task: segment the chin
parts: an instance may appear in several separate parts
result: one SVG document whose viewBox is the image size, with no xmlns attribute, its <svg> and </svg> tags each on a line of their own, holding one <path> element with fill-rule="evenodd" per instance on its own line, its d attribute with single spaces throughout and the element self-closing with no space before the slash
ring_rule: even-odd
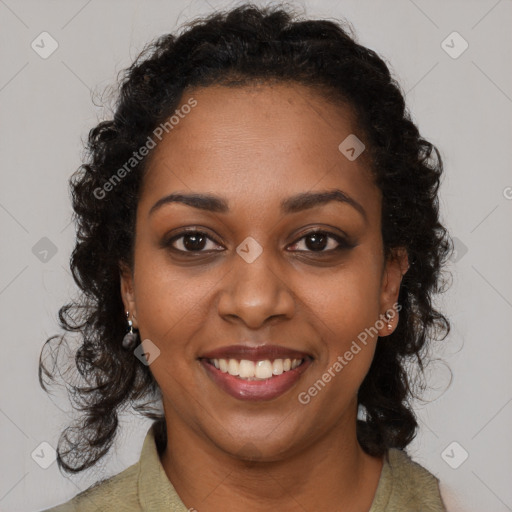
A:
<svg viewBox="0 0 512 512">
<path fill-rule="evenodd" d="M 225 430 L 209 436 L 220 450 L 233 457 L 250 462 L 274 462 L 282 460 L 294 453 L 304 451 L 304 437 L 311 437 L 306 435 L 302 436 L 298 431 L 297 425 L 292 425 L 281 417 L 278 421 L 274 420 L 270 426 L 268 422 L 256 422 L 249 427 L 244 429 L 227 426 Z M 283 428 L 276 428 L 280 421 Z"/>
</svg>

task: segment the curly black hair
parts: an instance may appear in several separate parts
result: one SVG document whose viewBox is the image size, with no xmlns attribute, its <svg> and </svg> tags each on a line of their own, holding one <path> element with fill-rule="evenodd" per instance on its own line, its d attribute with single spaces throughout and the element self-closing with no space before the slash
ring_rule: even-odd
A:
<svg viewBox="0 0 512 512">
<path fill-rule="evenodd" d="M 399 294 L 400 320 L 394 333 L 379 340 L 371 367 L 358 392 L 358 403 L 367 414 L 357 422 L 357 439 L 366 453 L 380 457 L 391 447 L 404 448 L 413 440 L 418 425 L 411 403 L 415 393 L 410 367 L 423 371 L 430 341 L 445 338 L 450 330 L 449 320 L 432 306 L 433 294 L 443 292 L 443 267 L 454 248 L 446 228 L 440 223 L 438 193 L 443 167 L 439 149 L 421 137 L 405 105 L 404 94 L 383 60 L 374 51 L 357 43 L 350 24 L 338 21 L 304 19 L 283 5 L 262 7 L 247 3 L 231 10 L 215 12 L 186 24 L 178 35 L 166 34 L 147 45 L 120 79 L 119 92 L 112 119 L 98 123 L 89 133 L 86 149 L 87 160 L 70 178 L 77 235 L 70 262 L 73 277 L 81 291 L 78 299 L 59 309 L 60 326 L 67 332 L 47 339 L 40 353 L 39 382 L 46 391 L 45 377 L 55 382 L 54 370 L 45 366 L 47 348 L 53 361 L 67 333 L 76 332 L 80 344 L 74 356 L 75 373 L 86 384 L 67 384 L 69 395 L 82 416 L 61 433 L 57 449 L 59 469 L 75 473 L 95 465 L 110 449 L 117 433 L 120 412 L 128 405 L 143 416 L 157 420 L 157 436 L 165 443 L 165 421 L 162 411 L 153 406 L 162 396 L 149 368 L 120 345 L 126 330 L 126 318 L 120 291 L 120 267 L 132 268 L 136 209 L 148 157 L 143 159 L 99 200 L 98 194 L 158 126 L 174 112 L 188 87 L 216 85 L 237 87 L 249 83 L 277 81 L 310 86 L 328 99 L 350 105 L 355 111 L 374 178 L 382 193 L 382 237 L 386 257 L 391 257 L 394 248 L 406 247 L 410 268 L 403 278 Z"/>
</svg>

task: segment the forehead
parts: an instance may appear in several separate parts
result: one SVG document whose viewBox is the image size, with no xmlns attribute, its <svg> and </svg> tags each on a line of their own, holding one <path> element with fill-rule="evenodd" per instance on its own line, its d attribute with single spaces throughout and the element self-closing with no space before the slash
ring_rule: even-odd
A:
<svg viewBox="0 0 512 512">
<path fill-rule="evenodd" d="M 199 192 L 213 192 L 228 197 L 261 202 L 269 200 L 277 194 L 301 192 L 319 187 L 323 189 L 332 187 L 341 188 L 362 198 L 370 192 L 376 194 L 365 153 L 352 162 L 340 152 L 339 145 L 350 136 L 364 137 L 359 131 L 353 110 L 346 104 L 329 102 L 316 90 L 297 84 L 275 84 L 237 87 L 215 86 L 186 90 L 177 111 L 193 98 L 197 104 L 191 109 L 184 109 L 180 117 L 175 117 L 173 125 L 151 154 L 144 182 L 142 202 L 176 190 Z"/>
</svg>

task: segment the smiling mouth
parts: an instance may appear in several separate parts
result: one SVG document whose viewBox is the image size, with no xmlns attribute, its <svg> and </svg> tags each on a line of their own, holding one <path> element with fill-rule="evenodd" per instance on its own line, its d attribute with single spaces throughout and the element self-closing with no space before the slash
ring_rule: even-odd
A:
<svg viewBox="0 0 512 512">
<path fill-rule="evenodd" d="M 214 358 L 212 359 L 206 359 L 207 362 L 222 372 L 246 381 L 261 380 L 271 379 L 295 369 L 300 366 L 305 362 L 305 358 L 280 358 L 272 360 L 268 359 L 254 361 L 246 359 L 222 358 Z"/>
<path fill-rule="evenodd" d="M 223 358 L 202 358 L 200 361 L 211 380 L 222 390 L 236 399 L 246 401 L 266 401 L 276 399 L 296 386 L 313 361 L 309 356 L 302 359 L 295 358 L 273 359 L 264 360 L 260 359 L 254 361 L 245 359 Z M 233 375 L 228 372 L 230 367 L 235 374 L 237 370 L 239 375 Z M 223 360 L 222 364 L 226 371 L 220 369 L 221 360 Z M 273 374 L 275 365 L 277 374 Z M 214 365 L 216 361 L 220 368 Z M 227 364 L 227 370 L 224 365 Z"/>
<path fill-rule="evenodd" d="M 258 346 L 236 345 L 221 347 L 201 355 L 198 359 L 210 380 L 221 390 L 239 400 L 248 401 L 267 401 L 276 399 L 296 387 L 304 374 L 311 365 L 314 359 L 311 355 L 305 352 L 286 347 L 266 344 Z"/>
</svg>

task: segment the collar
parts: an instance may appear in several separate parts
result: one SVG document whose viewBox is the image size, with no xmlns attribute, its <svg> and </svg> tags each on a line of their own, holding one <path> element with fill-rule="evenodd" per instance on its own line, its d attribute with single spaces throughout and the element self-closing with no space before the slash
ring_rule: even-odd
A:
<svg viewBox="0 0 512 512">
<path fill-rule="evenodd" d="M 149 429 L 144 440 L 139 461 L 138 488 L 138 494 L 141 507 L 144 512 L 187 512 L 187 509 L 181 500 L 168 478 L 160 461 L 156 440 L 155 431 L 157 422 L 154 422 Z"/>
<path fill-rule="evenodd" d="M 154 422 L 149 429 L 144 440 L 139 461 L 138 488 L 138 494 L 141 507 L 144 512 L 187 512 L 194 509 L 187 509 L 169 480 L 161 463 L 157 443 L 157 422 Z M 385 456 L 381 474 L 375 496 L 370 512 L 385 510 L 393 492 L 393 481 L 390 464 L 400 458 L 398 450 L 391 449 L 389 455 Z"/>
</svg>

